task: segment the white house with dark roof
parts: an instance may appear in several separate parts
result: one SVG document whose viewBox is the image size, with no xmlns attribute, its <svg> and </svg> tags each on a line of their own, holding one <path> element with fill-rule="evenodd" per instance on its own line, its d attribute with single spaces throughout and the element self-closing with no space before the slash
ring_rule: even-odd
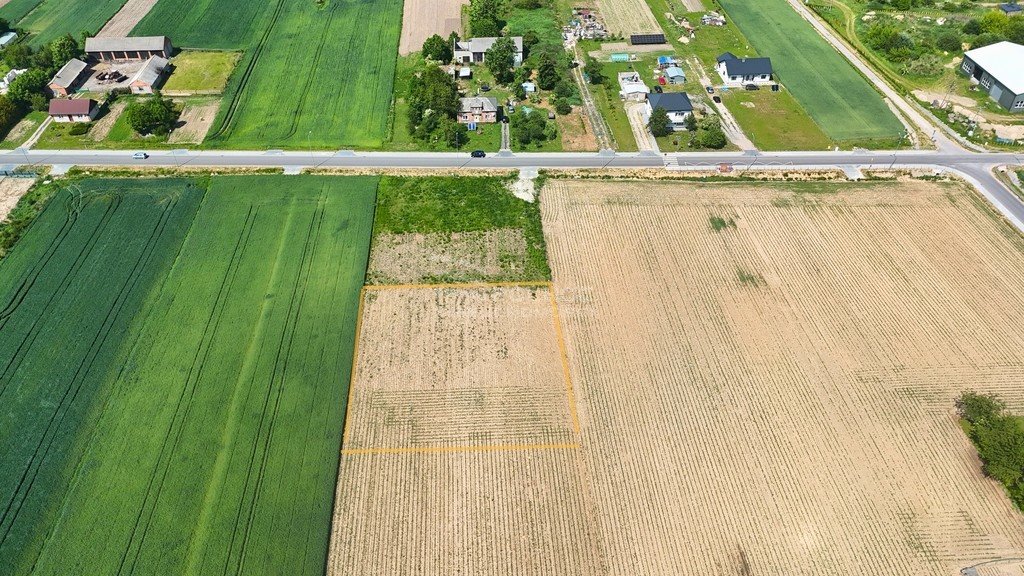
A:
<svg viewBox="0 0 1024 576">
<path fill-rule="evenodd" d="M 668 116 L 670 127 L 674 130 L 681 130 L 685 129 L 685 123 L 687 118 L 693 114 L 693 106 L 687 94 L 682 92 L 668 92 L 664 93 L 656 93 L 648 95 L 645 111 L 648 119 L 656 108 L 661 108 L 665 110 Z"/>
<path fill-rule="evenodd" d="M 969 76 L 997 102 L 1009 111 L 1016 113 L 1024 113 L 1024 46 L 1005 41 L 967 51 L 960 68 L 961 72 Z"/>
<path fill-rule="evenodd" d="M 773 71 L 770 59 L 765 57 L 757 58 L 739 58 L 731 53 L 727 52 L 717 58 L 716 70 L 726 85 L 767 84 L 772 82 Z"/>
<path fill-rule="evenodd" d="M 458 63 L 480 63 L 484 62 L 486 53 L 499 38 L 497 37 L 483 37 L 479 38 L 471 38 L 467 40 L 456 42 L 454 48 L 454 60 Z M 515 47 L 514 62 L 514 66 L 518 66 L 522 64 L 523 58 L 523 37 L 516 36 L 511 38 Z"/>
</svg>

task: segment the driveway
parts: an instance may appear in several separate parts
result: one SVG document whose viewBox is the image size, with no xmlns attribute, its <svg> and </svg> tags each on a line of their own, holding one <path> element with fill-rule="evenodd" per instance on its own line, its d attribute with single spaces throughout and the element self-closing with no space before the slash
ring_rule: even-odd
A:
<svg viewBox="0 0 1024 576">
<path fill-rule="evenodd" d="M 724 103 L 717 103 L 712 100 L 711 104 L 716 111 L 720 118 L 723 131 L 728 139 L 735 145 L 742 150 L 746 151 L 758 149 L 746 135 Z M 690 68 L 696 72 L 703 86 L 710 86 L 714 85 L 701 64 L 696 58 L 689 58 Z"/>
<path fill-rule="evenodd" d="M 647 120 L 644 113 L 645 106 L 641 103 L 635 102 L 625 102 L 625 111 L 630 123 L 639 151 L 649 151 L 660 152 L 656 139 L 650 132 L 647 126 Z"/>
</svg>

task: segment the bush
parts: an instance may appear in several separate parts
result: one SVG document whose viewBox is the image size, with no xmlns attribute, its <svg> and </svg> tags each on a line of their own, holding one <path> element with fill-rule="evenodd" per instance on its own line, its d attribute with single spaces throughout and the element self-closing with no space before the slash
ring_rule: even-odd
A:
<svg viewBox="0 0 1024 576">
<path fill-rule="evenodd" d="M 901 68 L 901 73 L 906 75 L 919 76 L 935 76 L 939 74 L 943 71 L 943 65 L 941 59 L 937 56 L 933 54 L 925 54 L 919 58 L 906 63 Z"/>
<path fill-rule="evenodd" d="M 77 123 L 73 123 L 68 131 L 68 134 L 74 136 L 79 136 L 84 135 L 88 133 L 90 129 L 89 123 L 79 122 Z"/>
<path fill-rule="evenodd" d="M 572 107 L 568 100 L 564 98 L 555 98 L 553 102 L 556 113 L 560 115 L 566 115 L 572 112 Z"/>
<path fill-rule="evenodd" d="M 177 114 L 171 101 L 158 94 L 153 97 L 142 100 L 137 100 L 130 103 L 125 110 L 126 119 L 129 126 L 136 132 L 143 135 L 151 134 L 162 135 L 168 134 L 173 128 L 177 118 Z"/>
<path fill-rule="evenodd" d="M 426 58 L 445 63 L 449 63 L 453 57 L 453 48 L 451 44 L 439 35 L 434 34 L 425 41 L 422 47 L 422 55 Z"/>
<path fill-rule="evenodd" d="M 533 144 L 539 148 L 545 141 L 553 139 L 557 134 L 553 126 L 549 126 L 547 119 L 542 111 L 534 111 L 530 113 L 520 113 L 512 116 L 510 126 L 511 136 L 519 145 L 526 146 Z"/>
<path fill-rule="evenodd" d="M 965 425 L 965 429 L 977 448 L 979 457 L 982 461 L 985 474 L 1001 482 L 1017 506 L 1024 509 L 1024 419 L 1005 413 L 1005 404 L 995 395 L 964 392 L 956 402 L 957 411 Z"/>
<path fill-rule="evenodd" d="M 960 35 L 952 31 L 947 31 L 938 35 L 935 40 L 936 47 L 947 52 L 959 52 L 962 48 L 962 39 Z"/>
</svg>

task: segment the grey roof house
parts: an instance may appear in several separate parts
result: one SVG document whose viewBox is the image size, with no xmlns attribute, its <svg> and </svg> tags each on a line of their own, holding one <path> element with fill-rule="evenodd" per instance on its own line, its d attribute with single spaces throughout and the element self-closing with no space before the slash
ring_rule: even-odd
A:
<svg viewBox="0 0 1024 576">
<path fill-rule="evenodd" d="M 685 127 L 686 118 L 693 113 L 693 106 L 687 94 L 682 92 L 668 92 L 664 93 L 653 93 L 648 96 L 645 111 L 649 119 L 655 108 L 663 108 L 667 113 L 669 119 L 669 123 L 672 128 L 677 130 Z"/>
<path fill-rule="evenodd" d="M 1024 59 L 1024 46 L 1005 41 L 987 46 L 967 51 L 960 67 L 961 72 L 969 76 L 997 102 L 1012 113 L 1024 113 Z"/>
<path fill-rule="evenodd" d="M 454 61 L 460 63 L 475 63 L 484 62 L 486 51 L 490 49 L 495 42 L 500 38 L 497 37 L 483 37 L 479 38 L 471 38 L 467 40 L 456 42 L 454 49 Z M 515 47 L 514 63 L 515 67 L 521 65 L 523 60 L 523 41 L 522 37 L 516 36 L 511 38 Z"/>
<path fill-rule="evenodd" d="M 773 71 L 770 59 L 766 57 L 754 58 L 739 58 L 731 53 L 727 52 L 717 58 L 716 69 L 726 85 L 759 84 L 771 83 Z"/>
<path fill-rule="evenodd" d="M 458 122 L 467 124 L 474 123 L 495 123 L 498 119 L 498 102 L 496 98 L 478 97 L 459 98 L 460 107 L 457 118 Z"/>
</svg>

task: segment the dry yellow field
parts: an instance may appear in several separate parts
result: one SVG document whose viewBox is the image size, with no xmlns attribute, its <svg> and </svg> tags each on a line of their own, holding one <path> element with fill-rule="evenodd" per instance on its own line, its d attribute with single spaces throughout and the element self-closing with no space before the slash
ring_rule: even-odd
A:
<svg viewBox="0 0 1024 576">
<path fill-rule="evenodd" d="M 996 483 L 983 477 L 972 447 L 956 422 L 952 400 L 964 389 L 998 392 L 1019 413 L 1024 402 L 1024 239 L 997 220 L 975 194 L 953 183 L 705 184 L 552 180 L 540 197 L 560 320 L 543 322 L 542 290 L 392 290 L 366 293 L 346 438 L 337 496 L 329 574 L 517 574 L 956 575 L 963 568 L 995 558 L 1024 558 L 1024 520 Z M 559 393 L 559 331 L 563 329 L 573 394 Z M 1019 562 L 985 565 L 980 576 L 1021 574 Z M 565 442 L 565 448 L 527 448 L 523 444 Z"/>
<path fill-rule="evenodd" d="M 653 14 L 648 3 L 643 0 L 597 0 L 598 9 L 608 29 L 611 33 L 627 37 L 631 34 L 644 33 L 659 33 L 663 31 Z"/>
<path fill-rule="evenodd" d="M 467 5 L 470 0 L 405 0 L 403 11 L 402 30 L 400 39 L 399 54 L 404 56 L 414 52 L 420 51 L 425 40 L 436 33 L 446 39 L 451 32 L 461 32 L 461 18 L 460 13 L 462 6 Z"/>
</svg>

